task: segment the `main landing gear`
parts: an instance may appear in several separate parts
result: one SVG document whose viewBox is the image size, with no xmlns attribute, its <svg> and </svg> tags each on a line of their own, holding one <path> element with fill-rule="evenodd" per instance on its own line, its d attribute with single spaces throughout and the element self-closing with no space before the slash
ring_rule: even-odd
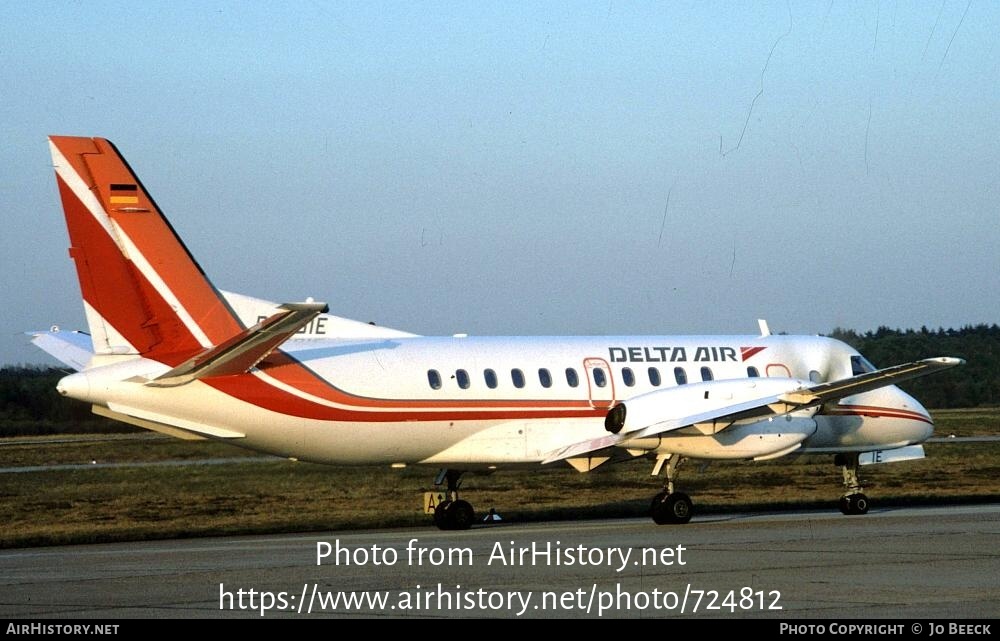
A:
<svg viewBox="0 0 1000 641">
<path fill-rule="evenodd" d="M 867 513 L 869 509 L 869 499 L 862 491 L 862 482 L 858 475 L 859 463 L 859 453 L 842 453 L 836 455 L 834 461 L 835 465 L 841 466 L 843 474 L 843 482 L 846 489 L 839 502 L 840 511 L 846 515 L 862 515 Z"/>
<path fill-rule="evenodd" d="M 464 472 L 456 470 L 441 469 L 435 479 L 434 484 L 439 486 L 447 481 L 447 492 L 448 498 L 436 506 L 433 516 L 434 523 L 440 530 L 465 530 L 470 528 L 475 520 L 475 514 L 472 505 L 466 501 L 459 499 L 458 490 L 461 483 L 461 477 Z"/>
<path fill-rule="evenodd" d="M 692 501 L 686 493 L 673 491 L 678 469 L 685 459 L 678 454 L 665 454 L 658 457 L 653 472 L 654 477 L 665 469 L 667 479 L 664 489 L 653 498 L 650 510 L 651 519 L 659 525 L 670 524 L 684 524 L 690 521 L 693 510 Z M 839 502 L 840 511 L 846 515 L 862 515 L 867 513 L 870 505 L 868 497 L 863 493 L 862 481 L 859 476 L 859 453 L 842 453 L 835 456 L 834 463 L 842 468 L 845 491 Z"/>
<path fill-rule="evenodd" d="M 677 474 L 677 470 L 684 459 L 678 454 L 671 454 L 659 457 L 653 471 L 653 475 L 657 476 L 664 467 L 666 471 L 667 481 L 663 490 L 654 497 L 651 504 L 650 513 L 652 519 L 657 525 L 672 524 L 684 524 L 690 521 L 693 507 L 691 499 L 684 493 L 674 491 L 674 480 Z"/>
</svg>

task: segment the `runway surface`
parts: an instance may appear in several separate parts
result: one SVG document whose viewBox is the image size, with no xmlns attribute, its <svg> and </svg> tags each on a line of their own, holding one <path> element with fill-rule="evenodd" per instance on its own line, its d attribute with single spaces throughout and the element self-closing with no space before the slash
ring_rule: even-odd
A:
<svg viewBox="0 0 1000 641">
<path fill-rule="evenodd" d="M 826 512 L 715 515 L 695 519 L 686 526 L 656 526 L 644 519 L 542 523 L 483 527 L 464 532 L 440 532 L 433 528 L 204 539 L 0 551 L 0 617 L 80 618 L 261 616 L 261 606 L 269 604 L 265 617 L 324 616 L 362 616 L 645 617 L 664 616 L 711 617 L 934 618 L 997 617 L 1000 613 L 1000 505 L 875 509 L 868 516 L 852 517 Z M 329 543 L 330 555 L 317 565 L 317 542 Z M 362 599 L 361 604 L 330 600 L 347 598 L 341 591 Z M 333 561 L 338 543 L 342 548 L 339 565 Z"/>
</svg>

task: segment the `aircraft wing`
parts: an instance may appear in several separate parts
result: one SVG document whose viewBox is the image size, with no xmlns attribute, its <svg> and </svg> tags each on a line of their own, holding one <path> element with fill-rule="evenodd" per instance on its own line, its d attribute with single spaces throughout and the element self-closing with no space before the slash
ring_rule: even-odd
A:
<svg viewBox="0 0 1000 641">
<path fill-rule="evenodd" d="M 865 373 L 842 380 L 810 386 L 803 385 L 778 393 L 765 391 L 757 397 L 730 403 L 712 404 L 701 411 L 670 415 L 676 405 L 656 396 L 671 393 L 683 388 L 673 388 L 637 397 L 646 406 L 641 413 L 645 420 L 627 430 L 590 440 L 576 443 L 549 453 L 542 463 L 547 463 L 579 457 L 624 444 L 630 440 L 658 435 L 693 425 L 708 423 L 723 424 L 722 429 L 738 421 L 782 415 L 812 408 L 850 396 L 932 373 L 965 363 L 963 359 L 943 357 L 923 360 Z M 703 384 L 705 401 L 711 401 L 711 389 L 731 385 L 731 380 Z M 621 414 L 623 424 L 631 401 L 625 401 L 626 411 Z M 794 379 L 783 379 L 792 383 Z M 650 407 L 656 408 L 652 414 Z"/>
<path fill-rule="evenodd" d="M 240 374 L 254 367 L 318 315 L 329 311 L 326 303 L 287 303 L 280 306 L 278 312 L 216 346 L 207 349 L 146 384 L 152 386 L 174 386 L 183 384 L 199 378 Z"/>
<path fill-rule="evenodd" d="M 779 393 L 769 395 L 734 404 L 725 405 L 696 413 L 664 418 L 644 427 L 632 431 L 622 432 L 580 442 L 549 453 L 543 462 L 543 464 L 582 456 L 620 445 L 625 442 L 634 439 L 653 436 L 698 424 L 712 422 L 726 422 L 730 423 L 740 420 L 778 414 L 772 408 L 779 400 Z M 664 403 L 665 409 L 670 406 Z"/>
<path fill-rule="evenodd" d="M 821 404 L 848 396 L 872 390 L 929 374 L 965 363 L 963 359 L 944 357 L 940 357 L 909 363 L 862 374 L 846 379 L 817 385 L 800 391 L 790 392 L 782 396 L 780 400 L 799 407 Z"/>
</svg>

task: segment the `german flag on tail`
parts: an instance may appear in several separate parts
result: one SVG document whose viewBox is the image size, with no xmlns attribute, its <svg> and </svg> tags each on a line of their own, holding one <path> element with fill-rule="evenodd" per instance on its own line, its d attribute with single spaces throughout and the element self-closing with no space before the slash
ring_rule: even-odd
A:
<svg viewBox="0 0 1000 641">
<path fill-rule="evenodd" d="M 115 183 L 110 185 L 110 204 L 138 204 L 138 189 L 136 184 L 131 184 Z"/>
</svg>

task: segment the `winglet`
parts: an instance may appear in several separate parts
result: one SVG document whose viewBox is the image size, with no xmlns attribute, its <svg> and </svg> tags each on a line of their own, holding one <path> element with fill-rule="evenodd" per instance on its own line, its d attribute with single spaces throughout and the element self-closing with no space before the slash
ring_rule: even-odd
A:
<svg viewBox="0 0 1000 641">
<path fill-rule="evenodd" d="M 326 303 L 287 303 L 280 306 L 280 311 L 214 347 L 209 348 L 146 384 L 152 386 L 178 386 L 199 378 L 241 374 L 252 368 L 269 356 L 274 350 L 319 315 L 328 311 Z"/>
</svg>

